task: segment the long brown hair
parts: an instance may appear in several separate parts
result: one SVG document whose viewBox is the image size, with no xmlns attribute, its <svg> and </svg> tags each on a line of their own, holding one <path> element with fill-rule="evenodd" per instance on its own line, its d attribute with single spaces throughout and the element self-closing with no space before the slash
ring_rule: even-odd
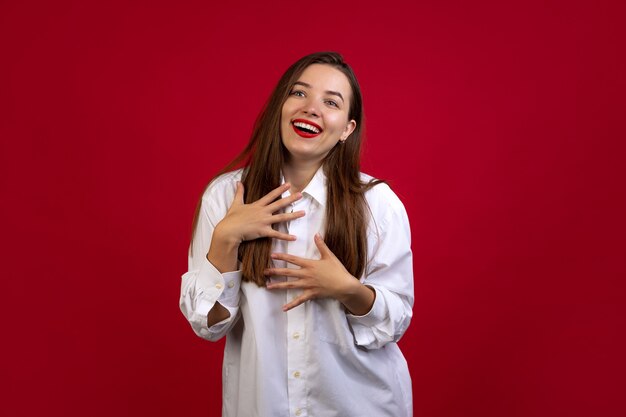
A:
<svg viewBox="0 0 626 417">
<path fill-rule="evenodd" d="M 352 89 L 348 120 L 356 120 L 356 127 L 344 144 L 338 143 L 326 156 L 323 165 L 327 181 L 326 223 L 324 241 L 351 274 L 358 278 L 364 273 L 367 260 L 367 203 L 363 193 L 381 181 L 375 180 L 365 183 L 360 180 L 360 156 L 364 122 L 361 90 L 353 71 L 340 54 L 333 52 L 319 52 L 305 56 L 290 66 L 282 76 L 257 119 L 249 142 L 243 151 L 215 177 L 236 168 L 245 160 L 242 182 L 245 190 L 244 203 L 255 202 L 280 185 L 281 170 L 288 153 L 281 140 L 280 129 L 282 107 L 295 83 L 306 68 L 313 64 L 325 64 L 337 69 L 346 76 Z M 242 276 L 245 281 L 252 281 L 261 286 L 265 285 L 264 269 L 270 266 L 272 241 L 269 237 L 243 242 L 239 248 L 239 258 L 242 263 Z M 196 231 L 202 198 L 200 198 L 195 213 L 192 230 L 192 241 Z"/>
</svg>

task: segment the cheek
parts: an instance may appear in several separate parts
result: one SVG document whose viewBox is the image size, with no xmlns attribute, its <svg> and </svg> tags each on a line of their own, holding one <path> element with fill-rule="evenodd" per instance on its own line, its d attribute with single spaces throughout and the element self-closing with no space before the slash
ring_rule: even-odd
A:
<svg viewBox="0 0 626 417">
<path fill-rule="evenodd" d="M 281 112 L 283 116 L 289 115 L 294 113 L 293 112 L 296 110 L 297 104 L 298 103 L 294 101 L 293 98 L 288 98 L 283 105 L 282 108 Z"/>
<path fill-rule="evenodd" d="M 328 121 L 327 122 L 328 127 L 331 127 L 333 131 L 339 132 L 343 132 L 345 129 L 347 125 L 347 119 L 342 115 L 336 115 L 326 120 Z"/>
</svg>

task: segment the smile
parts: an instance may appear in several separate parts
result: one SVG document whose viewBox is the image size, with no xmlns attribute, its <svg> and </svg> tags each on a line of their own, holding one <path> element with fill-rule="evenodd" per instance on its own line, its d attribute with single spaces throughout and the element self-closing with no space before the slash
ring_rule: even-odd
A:
<svg viewBox="0 0 626 417">
<path fill-rule="evenodd" d="M 301 119 L 295 119 L 292 123 L 292 127 L 297 134 L 302 137 L 307 138 L 312 138 L 318 136 L 322 131 L 321 127 L 314 123 L 307 120 Z"/>
</svg>

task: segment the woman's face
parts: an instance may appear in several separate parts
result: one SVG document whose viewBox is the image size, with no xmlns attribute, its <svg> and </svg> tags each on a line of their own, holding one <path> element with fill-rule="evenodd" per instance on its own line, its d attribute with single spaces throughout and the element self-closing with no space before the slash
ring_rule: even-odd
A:
<svg viewBox="0 0 626 417">
<path fill-rule="evenodd" d="M 306 68 L 296 82 L 282 108 L 281 125 L 281 132 L 282 142 L 289 152 L 290 156 L 289 163 L 293 164 L 304 163 L 321 165 L 323 159 L 334 146 L 341 140 L 346 140 L 355 128 L 357 123 L 353 120 L 348 120 L 349 106 L 352 94 L 351 88 L 347 77 L 340 71 L 328 65 L 320 64 L 313 64 Z"/>
</svg>

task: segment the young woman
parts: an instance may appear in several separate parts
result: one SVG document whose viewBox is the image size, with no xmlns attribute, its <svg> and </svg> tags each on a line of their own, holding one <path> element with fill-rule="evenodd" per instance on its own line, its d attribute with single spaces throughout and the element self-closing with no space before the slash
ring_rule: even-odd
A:
<svg viewBox="0 0 626 417">
<path fill-rule="evenodd" d="M 411 382 L 406 362 L 396 343 L 407 329 L 412 315 L 413 295 L 412 259 L 408 219 L 402 203 L 387 185 L 358 171 L 363 123 L 361 92 L 354 73 L 338 53 L 316 53 L 299 59 L 283 75 L 256 123 L 249 144 L 239 157 L 206 187 L 197 208 L 189 254 L 189 271 L 182 276 L 180 308 L 197 335 L 212 342 L 227 336 L 223 367 L 223 417 L 344 416 L 402 417 L 412 415 Z M 245 160 L 244 169 L 228 171 Z"/>
</svg>

